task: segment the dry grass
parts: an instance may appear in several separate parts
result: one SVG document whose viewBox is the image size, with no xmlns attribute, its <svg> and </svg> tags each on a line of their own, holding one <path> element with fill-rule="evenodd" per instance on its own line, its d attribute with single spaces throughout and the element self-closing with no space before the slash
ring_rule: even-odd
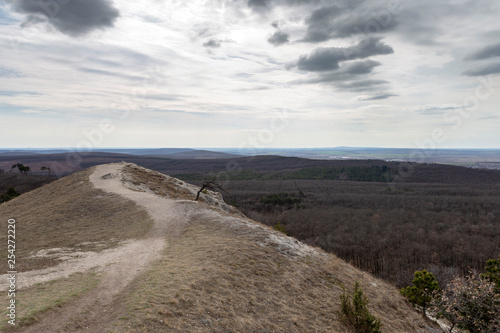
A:
<svg viewBox="0 0 500 333">
<path fill-rule="evenodd" d="M 166 198 L 181 200 L 195 200 L 198 191 L 201 187 L 187 183 L 183 181 L 155 171 L 144 168 L 134 164 L 124 165 L 123 172 L 127 181 L 127 186 L 138 191 L 149 191 Z M 209 190 L 205 190 L 200 195 L 199 202 L 238 216 L 244 215 L 234 207 L 225 203 L 221 193 Z"/>
<path fill-rule="evenodd" d="M 393 287 L 358 270 L 333 256 L 321 253 L 309 256 L 294 254 L 280 245 L 269 241 L 270 229 L 261 226 L 253 227 L 238 222 L 232 217 L 214 214 L 207 209 L 200 209 L 198 213 L 192 216 L 191 224 L 181 237 L 171 242 L 162 259 L 147 273 L 136 281 L 125 303 L 129 312 L 110 326 L 112 332 L 350 332 L 343 326 L 336 313 L 340 304 L 339 298 L 343 285 L 352 286 L 355 280 L 360 280 L 363 288 L 371 301 L 370 310 L 382 320 L 384 332 L 430 332 L 426 326 L 434 327 L 411 309 Z"/>
<path fill-rule="evenodd" d="M 0 331 L 5 332 L 14 332 L 37 321 L 48 311 L 56 307 L 62 307 L 68 302 L 87 292 L 97 286 L 99 279 L 99 275 L 94 272 L 88 272 L 86 273 L 77 273 L 72 275 L 67 278 L 60 279 L 41 284 L 37 284 L 31 287 L 16 293 L 16 327 L 6 323 L 8 322 L 7 311 L 2 308 L 1 315 L 2 321 L 0 325 Z M 8 305 L 8 299 L 3 303 Z"/>
<path fill-rule="evenodd" d="M 141 187 L 146 188 L 158 195 L 170 198 L 190 200 L 194 199 L 193 193 L 186 188 L 186 183 L 175 178 L 170 177 L 163 174 L 146 169 L 136 165 L 126 165 L 123 170 L 124 175 L 129 179 L 130 183 L 140 189 Z"/>
<path fill-rule="evenodd" d="M 146 234 L 152 225 L 152 221 L 145 210 L 134 203 L 120 196 L 106 193 L 93 187 L 88 180 L 89 175 L 93 172 L 93 168 L 61 179 L 36 190 L 24 194 L 19 197 L 0 206 L 0 215 L 2 219 L 0 226 L 3 230 L 7 231 L 7 219 L 16 218 L 16 267 L 19 272 L 50 267 L 60 262 L 57 256 L 31 257 L 36 251 L 58 248 L 66 248 L 68 252 L 102 250 L 116 246 L 121 240 L 141 238 Z M 0 243 L 6 244 L 7 232 L 0 232 Z M 7 260 L 2 260 L 2 267 L 5 267 Z M 5 250 L 2 259 L 7 255 Z"/>
</svg>

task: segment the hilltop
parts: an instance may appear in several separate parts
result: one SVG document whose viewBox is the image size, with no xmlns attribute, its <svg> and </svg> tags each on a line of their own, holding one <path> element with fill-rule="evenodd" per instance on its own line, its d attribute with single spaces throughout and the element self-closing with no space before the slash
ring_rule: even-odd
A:
<svg viewBox="0 0 500 333">
<path fill-rule="evenodd" d="M 18 286 L 19 290 L 18 331 L 27 332 L 251 332 L 349 332 L 336 315 L 340 302 L 339 297 L 344 287 L 349 289 L 358 280 L 369 299 L 371 312 L 382 320 L 383 332 L 439 332 L 435 325 L 425 320 L 408 305 L 394 287 L 317 248 L 311 247 L 246 217 L 233 207 L 225 204 L 220 194 L 209 191 L 203 193 L 199 202 L 193 201 L 197 187 L 176 179 L 130 163 L 116 163 L 96 166 L 61 179 L 22 195 L 0 206 L 0 215 L 17 221 L 17 242 L 24 245 L 17 251 Z M 0 284 L 3 289 L 7 279 L 2 275 Z M 2 241 L 6 244 L 6 235 L 2 234 Z M 13 330 L 4 325 L 3 331 Z"/>
</svg>

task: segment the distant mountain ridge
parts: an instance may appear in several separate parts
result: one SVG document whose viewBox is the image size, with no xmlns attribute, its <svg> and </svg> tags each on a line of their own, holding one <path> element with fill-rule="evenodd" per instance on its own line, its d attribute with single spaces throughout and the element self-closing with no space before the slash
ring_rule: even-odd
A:
<svg viewBox="0 0 500 333">
<path fill-rule="evenodd" d="M 224 173 L 224 176 L 236 178 L 243 172 L 257 171 L 259 173 L 286 172 L 297 171 L 307 168 L 320 168 L 355 167 L 366 168 L 372 167 L 389 168 L 393 174 L 391 175 L 390 182 L 465 184 L 475 185 L 500 183 L 500 170 L 492 170 L 441 164 L 420 163 L 364 159 L 360 160 L 349 159 L 341 160 L 321 160 L 268 155 L 260 156 L 235 157 L 230 155 L 224 155 L 225 158 L 216 158 L 217 154 L 203 152 L 202 154 L 187 152 L 162 156 L 146 156 L 112 153 L 95 152 L 76 157 L 79 163 L 75 163 L 74 158 L 71 154 L 33 154 L 25 156 L 0 156 L 0 168 L 9 173 L 13 164 L 22 163 L 30 166 L 33 173 L 46 174 L 39 169 L 43 166 L 50 166 L 53 173 L 59 176 L 69 174 L 99 164 L 125 161 L 137 164 L 166 174 L 177 175 L 195 174 L 215 172 Z"/>
</svg>

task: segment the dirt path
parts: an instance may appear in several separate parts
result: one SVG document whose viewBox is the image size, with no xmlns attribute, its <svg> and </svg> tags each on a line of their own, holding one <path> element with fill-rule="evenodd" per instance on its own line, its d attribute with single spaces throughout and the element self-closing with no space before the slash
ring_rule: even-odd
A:
<svg viewBox="0 0 500 333">
<path fill-rule="evenodd" d="M 94 173 L 90 176 L 90 180 L 96 188 L 128 198 L 146 209 L 154 220 L 154 225 L 145 239 L 128 242 L 124 245 L 117 248 L 93 254 L 81 259 L 73 259 L 55 267 L 48 269 L 20 274 L 19 280 L 26 285 L 50 280 L 66 276 L 74 272 L 83 271 L 96 267 L 103 270 L 102 280 L 99 286 L 78 300 L 48 314 L 42 321 L 27 328 L 23 332 L 102 332 L 119 311 L 120 296 L 126 289 L 128 284 L 140 274 L 146 270 L 150 263 L 161 256 L 162 251 L 167 245 L 167 237 L 174 237 L 180 233 L 189 220 L 185 209 L 179 209 L 175 200 L 163 198 L 150 193 L 131 190 L 122 183 L 124 177 L 122 171 L 124 164 L 107 164 L 96 167 Z"/>
</svg>

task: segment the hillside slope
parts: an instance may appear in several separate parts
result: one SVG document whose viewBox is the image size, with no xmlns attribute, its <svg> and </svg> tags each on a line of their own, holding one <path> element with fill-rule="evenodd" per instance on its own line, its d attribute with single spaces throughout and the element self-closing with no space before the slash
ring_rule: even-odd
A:
<svg viewBox="0 0 500 333">
<path fill-rule="evenodd" d="M 3 225 L 7 218 L 16 217 L 19 237 L 26 237 L 18 256 L 19 266 L 26 260 L 25 269 L 18 276 L 19 298 L 18 325 L 14 328 L 3 325 L 3 331 L 42 332 L 329 332 L 350 332 L 338 319 L 339 297 L 344 287 L 351 288 L 357 279 L 369 298 L 371 311 L 382 320 L 383 332 L 439 332 L 438 328 L 424 319 L 406 304 L 395 288 L 356 269 L 332 255 L 308 246 L 246 218 L 234 208 L 225 204 L 220 194 L 212 192 L 202 194 L 200 202 L 192 201 L 197 188 L 178 180 L 132 164 L 123 163 L 98 166 L 52 183 L 0 206 Z M 44 265 L 36 261 L 39 256 L 55 258 Z"/>
</svg>

